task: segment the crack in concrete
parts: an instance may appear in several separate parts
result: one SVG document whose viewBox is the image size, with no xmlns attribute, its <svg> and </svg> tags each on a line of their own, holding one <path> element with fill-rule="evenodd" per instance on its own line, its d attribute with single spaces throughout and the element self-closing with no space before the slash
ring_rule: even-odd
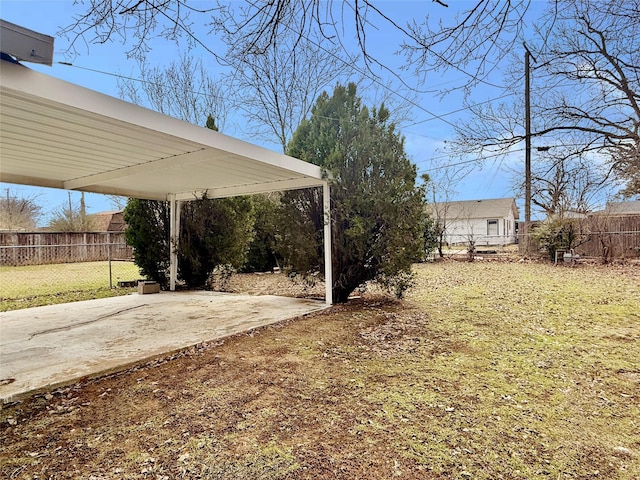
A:
<svg viewBox="0 0 640 480">
<path fill-rule="evenodd" d="M 136 306 L 124 309 L 105 315 L 100 316 L 95 319 L 90 320 L 72 325 L 44 330 L 37 332 L 33 333 L 29 338 L 31 341 L 35 336 L 41 335 L 63 331 L 68 331 L 72 329 L 77 327 L 86 325 L 119 315 L 119 314 L 139 308 L 144 307 L 149 305 L 147 304 L 142 304 Z"/>
</svg>

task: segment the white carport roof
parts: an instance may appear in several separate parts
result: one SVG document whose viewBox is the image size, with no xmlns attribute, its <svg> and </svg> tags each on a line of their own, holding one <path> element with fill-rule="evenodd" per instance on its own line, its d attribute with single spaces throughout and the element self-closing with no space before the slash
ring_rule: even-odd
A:
<svg viewBox="0 0 640 480">
<path fill-rule="evenodd" d="M 207 191 L 210 198 L 292 189 L 323 185 L 321 169 L 317 166 L 242 141 L 40 73 L 19 64 L 3 61 L 0 65 L 0 139 L 1 145 L 0 178 L 3 182 L 121 195 L 148 199 L 165 200 L 174 195 L 177 200 L 186 200 Z"/>
<path fill-rule="evenodd" d="M 176 210 L 176 201 L 194 199 L 206 192 L 209 198 L 223 197 L 319 186 L 323 187 L 325 218 L 329 217 L 329 188 L 318 166 L 215 132 L 43 74 L 16 63 L 0 59 L 0 181 L 5 182 L 170 201 L 172 208 L 172 237 L 176 239 L 179 217 Z M 325 220 L 325 271 L 327 303 L 331 303 L 330 223 Z M 177 263 L 172 253 L 172 289 L 175 284 Z"/>
</svg>

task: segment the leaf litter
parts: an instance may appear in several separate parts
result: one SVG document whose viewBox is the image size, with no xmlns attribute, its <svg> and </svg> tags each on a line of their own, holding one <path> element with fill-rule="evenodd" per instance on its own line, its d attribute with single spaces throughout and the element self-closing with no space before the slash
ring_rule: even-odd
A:
<svg viewBox="0 0 640 480">
<path fill-rule="evenodd" d="M 373 288 L 346 305 L 184 350 L 96 380 L 84 381 L 4 407 L 0 415 L 0 475 L 4 478 L 243 479 L 354 478 L 496 479 L 567 478 L 640 479 L 640 277 L 637 266 L 583 266 L 568 268 L 533 263 L 445 262 L 416 266 L 417 285 L 404 301 L 393 300 Z M 226 288 L 233 291 L 260 294 L 318 295 L 322 292 L 290 285 L 283 275 L 237 275 Z"/>
</svg>

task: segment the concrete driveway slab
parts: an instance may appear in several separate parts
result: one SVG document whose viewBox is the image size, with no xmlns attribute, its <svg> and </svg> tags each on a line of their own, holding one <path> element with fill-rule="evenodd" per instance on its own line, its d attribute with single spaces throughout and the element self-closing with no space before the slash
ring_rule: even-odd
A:
<svg viewBox="0 0 640 480">
<path fill-rule="evenodd" d="M 324 301 L 273 296 L 254 296 L 229 294 L 214 292 L 162 292 L 149 295 L 132 295 L 26 309 L 0 313 L 0 399 L 5 403 L 39 391 L 63 385 L 85 377 L 93 377 L 122 368 L 128 365 L 200 343 L 210 341 L 326 308 Z"/>
</svg>

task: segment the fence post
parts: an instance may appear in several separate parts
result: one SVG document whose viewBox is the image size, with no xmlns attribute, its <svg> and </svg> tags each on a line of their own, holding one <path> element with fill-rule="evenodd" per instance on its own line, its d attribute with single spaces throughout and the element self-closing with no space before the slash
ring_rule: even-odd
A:
<svg viewBox="0 0 640 480">
<path fill-rule="evenodd" d="M 111 289 L 113 288 L 112 277 L 112 266 L 111 245 L 111 233 L 107 233 L 107 239 L 108 247 L 107 245 L 108 255 L 109 277 L 110 290 Z"/>
</svg>

